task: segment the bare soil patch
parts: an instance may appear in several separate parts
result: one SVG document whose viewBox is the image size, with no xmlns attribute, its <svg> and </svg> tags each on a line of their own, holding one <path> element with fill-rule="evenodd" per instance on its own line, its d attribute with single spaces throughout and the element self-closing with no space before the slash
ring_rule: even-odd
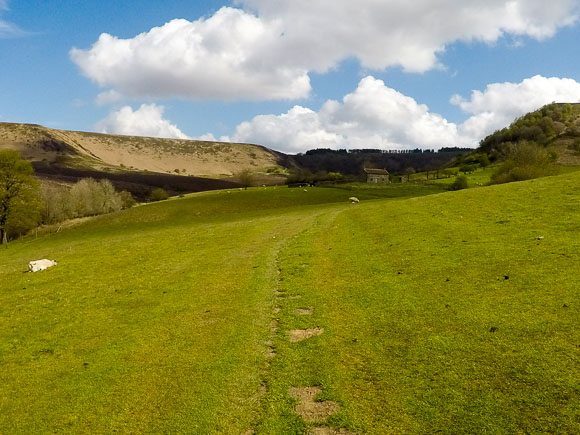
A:
<svg viewBox="0 0 580 435">
<path fill-rule="evenodd" d="M 294 313 L 298 315 L 303 316 L 312 315 L 314 310 L 314 308 L 313 307 L 310 307 L 306 308 L 300 308 L 295 310 Z"/>
<path fill-rule="evenodd" d="M 288 332 L 289 340 L 292 342 L 297 342 L 302 341 L 309 338 L 323 334 L 324 330 L 323 328 L 312 328 L 310 329 L 291 330 Z"/>
<path fill-rule="evenodd" d="M 345 429 L 337 429 L 330 427 L 318 427 L 310 429 L 307 433 L 309 435 L 354 435 L 353 433 Z"/>
<path fill-rule="evenodd" d="M 322 422 L 337 412 L 340 408 L 336 402 L 328 401 L 317 402 L 316 399 L 322 391 L 320 387 L 293 387 L 289 389 L 289 395 L 295 399 L 297 399 L 299 402 L 294 411 L 307 422 Z"/>
</svg>

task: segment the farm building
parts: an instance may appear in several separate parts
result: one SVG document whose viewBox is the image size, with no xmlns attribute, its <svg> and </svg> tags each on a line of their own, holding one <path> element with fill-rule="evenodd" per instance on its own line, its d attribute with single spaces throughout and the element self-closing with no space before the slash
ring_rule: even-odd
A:
<svg viewBox="0 0 580 435">
<path fill-rule="evenodd" d="M 364 172 L 366 173 L 368 183 L 389 183 L 389 172 L 384 169 L 376 169 L 364 168 Z"/>
</svg>

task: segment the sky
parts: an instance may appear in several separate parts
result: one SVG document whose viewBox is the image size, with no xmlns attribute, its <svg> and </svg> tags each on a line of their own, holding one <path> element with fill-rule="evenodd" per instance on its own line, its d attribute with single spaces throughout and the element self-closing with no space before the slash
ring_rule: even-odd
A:
<svg viewBox="0 0 580 435">
<path fill-rule="evenodd" d="M 580 0 L 327 0 L 167 0 L 84 0 L 0 0 L 0 122 L 34 123 L 58 129 L 147 136 L 229 141 L 260 144 L 290 154 L 318 148 L 438 149 L 442 147 L 476 147 L 485 136 L 510 124 L 514 119 L 551 102 L 580 102 Z"/>
</svg>

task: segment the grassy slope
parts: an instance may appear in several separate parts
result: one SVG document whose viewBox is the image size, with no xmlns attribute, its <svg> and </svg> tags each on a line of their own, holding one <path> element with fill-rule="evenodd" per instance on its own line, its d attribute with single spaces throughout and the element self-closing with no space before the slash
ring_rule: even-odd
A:
<svg viewBox="0 0 580 435">
<path fill-rule="evenodd" d="M 578 272 L 580 217 L 580 175 L 576 175 L 442 195 L 393 203 L 374 203 L 339 214 L 291 245 L 282 261 L 283 287 L 292 294 L 301 294 L 303 298 L 284 302 L 281 321 L 285 330 L 301 326 L 326 328 L 325 335 L 292 347 L 281 338 L 278 343 L 282 350 L 271 374 L 273 404 L 290 385 L 323 385 L 330 397 L 344 404 L 344 411 L 334 417 L 336 425 L 373 433 L 510 433 L 579 432 L 580 383 L 578 376 L 580 340 L 580 276 Z M 281 407 L 264 419 L 264 433 L 283 424 L 285 408 Z M 307 320 L 292 313 L 295 307 L 314 306 L 315 315 Z"/>
<path fill-rule="evenodd" d="M 240 433 L 253 426 L 260 433 L 300 433 L 308 426 L 292 413 L 293 402 L 286 393 L 289 386 L 322 385 L 325 397 L 340 401 L 343 410 L 330 419 L 335 426 L 374 433 L 429 432 L 578 431 L 579 386 L 577 377 L 580 316 L 578 263 L 580 219 L 580 173 L 560 177 L 411 199 L 366 201 L 378 197 L 401 196 L 401 192 L 328 189 L 261 189 L 201 194 L 104 217 L 54 235 L 18 242 L 0 255 L 0 432 L 51 432 L 59 429 L 80 432 L 207 432 Z M 288 344 L 285 330 L 315 326 L 325 327 L 325 334 L 303 342 Z M 60 265 L 43 273 L 22 274 L 28 260 L 55 257 Z M 280 332 L 273 338 L 277 355 L 269 366 L 265 355 L 272 317 L 279 320 Z M 315 307 L 312 317 L 296 317 L 294 307 Z M 286 295 L 301 294 L 302 299 L 276 298 L 275 289 Z M 359 196 L 361 204 L 353 206 L 345 202 L 350 195 Z M 272 315 L 274 305 L 280 305 L 281 313 Z M 263 398 L 260 384 L 268 385 Z"/>
</svg>

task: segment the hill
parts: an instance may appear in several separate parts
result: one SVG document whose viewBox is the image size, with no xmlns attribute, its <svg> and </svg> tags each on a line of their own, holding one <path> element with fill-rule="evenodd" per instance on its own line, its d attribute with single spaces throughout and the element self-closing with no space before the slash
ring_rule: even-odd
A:
<svg viewBox="0 0 580 435">
<path fill-rule="evenodd" d="M 339 433 L 579 433 L 580 279 L 576 269 L 580 259 L 580 172 L 529 181 L 404 199 L 380 199 L 379 188 L 360 191 L 328 188 L 291 189 L 280 187 L 202 193 L 136 208 L 82 222 L 54 234 L 40 233 L 16 242 L 0 253 L 0 433 L 254 433 L 258 434 Z M 40 273 L 23 273 L 29 260 L 56 259 L 58 266 Z M 413 185 L 384 186 L 384 193 Z M 360 204 L 348 204 L 349 196 L 360 198 Z"/>
<path fill-rule="evenodd" d="M 527 114 L 514 121 L 510 126 L 495 132 L 482 140 L 478 151 L 487 153 L 492 161 L 504 157 L 510 144 L 522 141 L 529 141 L 545 147 L 558 153 L 558 163 L 565 165 L 580 165 L 580 103 L 574 104 L 554 103 L 545 106 L 538 110 Z"/>
<path fill-rule="evenodd" d="M 285 156 L 261 146 L 246 144 L 140 137 L 102 134 L 51 129 L 38 125 L 6 123 L 0 123 L 0 148 L 9 148 L 19 151 L 24 158 L 31 161 L 72 168 L 105 171 L 117 171 L 126 172 L 131 170 L 217 178 L 231 176 L 246 169 L 255 171 L 278 166 Z"/>
</svg>

